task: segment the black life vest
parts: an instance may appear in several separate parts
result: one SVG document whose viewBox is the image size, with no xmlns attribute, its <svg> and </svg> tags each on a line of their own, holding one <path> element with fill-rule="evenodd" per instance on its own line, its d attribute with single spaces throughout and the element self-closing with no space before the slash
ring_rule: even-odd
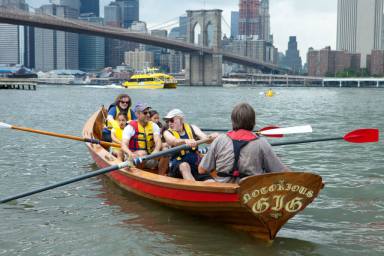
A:
<svg viewBox="0 0 384 256">
<path fill-rule="evenodd" d="M 255 140 L 259 138 L 256 134 L 251 131 L 241 129 L 236 131 L 231 131 L 227 133 L 227 136 L 230 137 L 233 143 L 234 153 L 234 164 L 230 174 L 222 173 L 218 172 L 218 176 L 228 177 L 235 177 L 235 178 L 239 177 L 241 178 L 246 176 L 242 175 L 239 170 L 239 161 L 241 149 L 245 146 L 250 142 Z"/>
</svg>

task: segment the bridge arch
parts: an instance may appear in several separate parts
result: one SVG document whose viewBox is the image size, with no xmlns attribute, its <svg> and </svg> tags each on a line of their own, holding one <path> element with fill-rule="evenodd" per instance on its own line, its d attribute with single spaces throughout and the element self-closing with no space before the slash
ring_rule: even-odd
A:
<svg viewBox="0 0 384 256">
<path fill-rule="evenodd" d="M 222 10 L 216 9 L 211 10 L 188 10 L 187 13 L 188 20 L 187 25 L 187 42 L 190 43 L 197 44 L 202 47 L 201 53 L 191 53 L 186 56 L 186 80 L 191 85 L 222 85 L 222 55 L 218 54 L 221 49 L 221 22 Z M 215 54 L 209 55 L 203 55 L 203 48 L 211 48 Z M 200 34 L 196 33 L 199 26 L 202 30 Z"/>
</svg>

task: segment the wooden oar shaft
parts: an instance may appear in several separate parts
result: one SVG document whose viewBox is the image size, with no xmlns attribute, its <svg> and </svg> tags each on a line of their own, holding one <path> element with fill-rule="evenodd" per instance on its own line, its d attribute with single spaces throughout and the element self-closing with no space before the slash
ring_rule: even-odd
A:
<svg viewBox="0 0 384 256">
<path fill-rule="evenodd" d="M 341 137 L 330 137 L 330 138 L 312 139 L 305 140 L 291 141 L 283 142 L 271 143 L 272 146 L 280 146 L 287 145 L 300 144 L 316 142 L 328 141 L 337 140 L 342 140 L 345 138 Z"/>
<path fill-rule="evenodd" d="M 106 147 L 111 147 L 109 146 L 116 147 L 120 147 L 120 144 L 113 143 L 102 141 L 95 139 L 79 137 L 70 135 L 62 134 L 46 131 L 29 128 L 25 127 L 21 127 L 12 125 L 11 128 L 12 129 L 23 131 L 40 134 L 50 136 L 68 139 L 80 141 L 84 142 L 88 142 L 94 144 L 99 144 Z"/>
<path fill-rule="evenodd" d="M 119 164 L 110 166 L 105 168 L 78 176 L 61 182 L 56 183 L 52 185 L 26 192 L 16 195 L 7 197 L 3 199 L 0 199 L 0 203 L 5 203 L 17 199 L 29 196 L 38 193 L 49 190 L 66 185 L 79 181 L 89 178 L 93 177 L 130 166 L 130 163 L 127 161 Z M 162 151 L 140 158 L 133 159 L 133 164 L 138 164 L 146 160 L 157 158 L 168 155 L 173 154 L 182 150 L 187 150 L 191 148 L 185 144 L 163 151 Z M 210 141 L 211 138 L 201 140 L 197 141 L 197 145 L 202 144 Z"/>
</svg>

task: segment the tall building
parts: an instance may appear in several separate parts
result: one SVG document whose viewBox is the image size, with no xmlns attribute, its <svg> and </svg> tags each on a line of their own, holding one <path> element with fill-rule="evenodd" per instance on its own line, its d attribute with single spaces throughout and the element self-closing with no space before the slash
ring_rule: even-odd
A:
<svg viewBox="0 0 384 256">
<path fill-rule="evenodd" d="M 69 7 L 78 11 L 80 11 L 80 0 L 50 0 L 51 3 L 57 5 L 65 6 Z"/>
<path fill-rule="evenodd" d="M 125 64 L 129 65 L 131 67 L 136 70 L 144 70 L 144 69 L 153 67 L 154 63 L 154 57 L 153 53 L 145 51 L 141 51 L 137 49 L 134 51 L 130 51 L 125 53 Z"/>
<path fill-rule="evenodd" d="M 79 69 L 86 72 L 95 71 L 99 71 L 105 67 L 105 40 L 103 37 L 91 36 L 80 34 L 79 37 Z M 82 14 L 79 19 L 82 20 L 94 23 L 103 24 L 103 19 L 99 17 L 92 13 L 88 13 L 86 14 Z"/>
<path fill-rule="evenodd" d="M 230 37 L 234 39 L 236 39 L 238 37 L 239 33 L 239 12 L 237 11 L 232 11 L 231 14 L 231 33 Z"/>
<path fill-rule="evenodd" d="M 0 64 L 21 64 L 26 66 L 30 68 L 34 68 L 34 28 L 32 27 L 20 26 L 0 23 Z M 25 2 L 25 0 L 0 0 L 0 6 L 4 6 L 10 8 L 14 8 L 26 11 L 28 11 L 28 6 Z"/>
<path fill-rule="evenodd" d="M 269 0 L 261 0 L 260 9 L 260 39 L 261 39 L 272 42 L 273 41 L 272 38 L 270 34 L 270 21 L 269 4 Z"/>
<path fill-rule="evenodd" d="M 259 40 L 260 32 L 260 0 L 240 0 L 239 7 L 239 35 L 242 37 L 254 37 Z"/>
<path fill-rule="evenodd" d="M 338 0 L 337 40 L 337 50 L 344 50 L 356 53 L 361 53 L 361 67 L 366 67 L 366 56 L 370 53 L 372 49 L 383 49 L 383 12 L 384 0 Z"/>
<path fill-rule="evenodd" d="M 79 69 L 79 61 L 78 48 L 79 38 L 78 34 L 52 30 L 36 28 L 35 31 L 35 69 L 43 71 L 48 71 L 58 69 Z M 79 14 L 79 11 L 68 6 L 51 4 L 49 5 L 44 5 L 37 9 L 36 10 L 37 13 L 57 16 L 65 18 L 78 18 Z"/>
<path fill-rule="evenodd" d="M 80 0 L 81 5 L 80 6 L 80 14 L 87 13 L 92 13 L 96 16 L 99 17 L 100 15 L 99 8 L 99 0 Z"/>
<path fill-rule="evenodd" d="M 121 12 L 122 26 L 125 28 L 129 28 L 132 24 L 135 21 L 139 21 L 139 0 L 116 0 L 116 3 L 120 6 L 121 10 Z"/>
<path fill-rule="evenodd" d="M 296 73 L 300 73 L 302 70 L 302 62 L 299 51 L 297 47 L 297 43 L 296 36 L 291 36 L 289 37 L 288 48 L 286 52 L 284 62 L 283 60 L 283 65 L 289 68 Z"/>
</svg>

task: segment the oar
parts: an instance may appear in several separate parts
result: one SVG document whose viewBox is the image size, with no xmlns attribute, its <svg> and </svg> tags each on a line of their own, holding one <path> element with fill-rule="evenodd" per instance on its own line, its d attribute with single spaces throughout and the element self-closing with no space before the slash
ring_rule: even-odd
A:
<svg viewBox="0 0 384 256">
<path fill-rule="evenodd" d="M 91 143 L 94 144 L 99 144 L 105 147 L 111 147 L 109 146 L 116 147 L 120 147 L 120 144 L 113 143 L 97 140 L 99 139 L 86 138 L 69 135 L 56 133 L 47 131 L 32 129 L 33 128 L 21 127 L 12 125 L 1 122 L 0 123 L 0 128 L 6 128 L 35 133 L 51 136 L 56 137 L 69 139 L 74 140 Z"/>
<path fill-rule="evenodd" d="M 346 134 L 342 137 L 331 137 L 327 138 L 311 139 L 306 140 L 290 141 L 285 142 L 271 143 L 272 146 L 277 146 L 288 145 L 299 144 L 317 142 L 325 141 L 340 140 L 344 140 L 351 143 L 369 143 L 378 142 L 379 140 L 379 129 L 373 128 L 366 128 L 362 129 L 358 129 L 353 131 Z"/>
<path fill-rule="evenodd" d="M 259 130 L 255 132 L 255 133 L 269 137 L 283 137 L 283 135 L 291 134 L 304 133 L 309 133 L 313 131 L 311 126 L 309 125 L 302 125 L 304 126 L 299 126 L 291 127 L 281 128 L 274 126 L 269 126 L 262 128 Z M 206 128 L 208 129 L 200 129 L 203 131 L 227 132 L 229 130 L 223 129 L 210 129 Z"/>
<path fill-rule="evenodd" d="M 48 186 L 38 189 L 12 196 L 7 197 L 2 199 L 0 199 L 0 203 L 5 203 L 17 199 L 29 196 L 38 193 L 49 190 L 79 181 L 96 176 L 131 166 L 132 162 L 127 161 L 119 164 L 100 169 L 99 170 L 88 173 Z M 191 148 L 188 145 L 184 144 L 167 150 L 162 151 L 149 155 L 139 158 L 135 158 L 132 164 L 137 165 L 143 162 L 143 161 L 161 157 L 174 154 L 182 150 L 187 150 Z M 201 140 L 197 141 L 197 144 L 203 144 L 210 141 L 211 138 Z"/>
</svg>

